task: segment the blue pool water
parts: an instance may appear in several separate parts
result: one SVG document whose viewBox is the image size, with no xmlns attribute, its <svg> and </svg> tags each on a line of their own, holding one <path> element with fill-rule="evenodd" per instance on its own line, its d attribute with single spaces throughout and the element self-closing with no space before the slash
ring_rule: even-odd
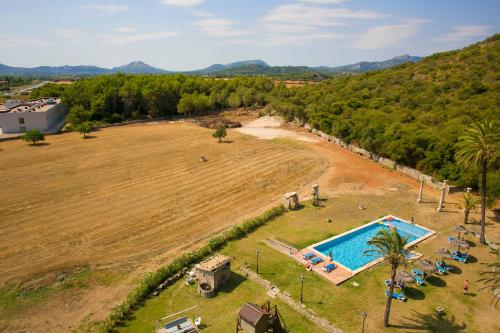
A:
<svg viewBox="0 0 500 333">
<path fill-rule="evenodd" d="M 333 259 L 351 270 L 355 270 L 362 267 L 371 262 L 381 257 L 377 253 L 364 254 L 364 251 L 369 250 L 370 246 L 366 243 L 377 234 L 379 230 L 389 228 L 389 225 L 394 225 L 399 233 L 403 236 L 409 238 L 408 243 L 412 242 L 430 233 L 430 231 L 394 218 L 392 221 L 383 221 L 383 223 L 377 223 L 369 224 L 355 231 L 321 244 L 314 247 L 316 251 L 320 252 L 326 256 L 333 254 Z"/>
</svg>

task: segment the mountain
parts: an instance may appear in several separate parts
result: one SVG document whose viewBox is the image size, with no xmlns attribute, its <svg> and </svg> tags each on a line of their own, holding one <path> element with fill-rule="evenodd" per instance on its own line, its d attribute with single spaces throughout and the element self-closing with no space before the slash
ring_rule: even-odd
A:
<svg viewBox="0 0 500 333">
<path fill-rule="evenodd" d="M 403 63 L 410 62 L 414 63 L 420 61 L 422 57 L 415 56 L 411 56 L 407 54 L 405 55 L 397 56 L 388 60 L 376 62 L 359 62 L 354 64 L 342 66 L 334 67 L 326 67 L 324 66 L 315 68 L 322 70 L 330 71 L 334 73 L 359 73 L 373 70 L 377 70 L 389 68 Z"/>
<path fill-rule="evenodd" d="M 170 72 L 165 70 L 153 67 L 141 61 L 135 61 L 123 66 L 111 68 L 111 72 L 116 73 L 139 74 L 159 74 L 170 73 Z"/>
<path fill-rule="evenodd" d="M 373 62 L 359 62 L 354 64 L 336 67 L 332 67 L 322 66 L 318 67 L 296 66 L 270 66 L 265 62 L 261 60 L 248 60 L 235 62 L 227 64 L 214 64 L 203 69 L 190 71 L 178 72 L 183 74 L 194 75 L 223 76 L 229 76 L 244 75 L 249 76 L 264 75 L 283 78 L 295 79 L 320 80 L 338 74 L 354 74 L 368 71 L 389 68 L 407 62 L 416 62 L 423 58 L 407 55 L 402 55 L 385 61 Z M 175 73 L 162 69 L 153 67 L 141 61 L 134 61 L 129 64 L 109 69 L 93 66 L 61 66 L 57 67 L 43 66 L 31 68 L 17 67 L 12 67 L 0 64 L 0 75 L 12 75 L 35 76 L 41 77 L 46 76 L 89 76 L 118 73 L 135 74 L 162 74 Z"/>
<path fill-rule="evenodd" d="M 354 74 L 374 70 L 378 70 L 392 67 L 403 63 L 420 61 L 422 58 L 417 56 L 401 55 L 384 61 L 374 62 L 360 62 L 348 65 L 335 67 L 322 66 L 318 67 L 298 66 L 270 66 L 262 60 L 256 60 L 242 61 L 223 65 L 219 64 L 215 64 L 203 69 L 184 73 L 189 74 L 196 74 L 214 76 L 229 76 L 244 75 L 248 76 L 265 75 L 276 77 L 281 77 L 303 79 L 315 79 L 320 80 L 335 74 Z"/>
<path fill-rule="evenodd" d="M 35 76 L 90 76 L 116 73 L 139 74 L 159 74 L 170 73 L 167 71 L 153 67 L 140 61 L 134 61 L 129 64 L 111 69 L 94 66 L 67 66 L 69 65 L 55 67 L 43 66 L 31 68 L 17 67 L 13 67 L 1 64 L 0 65 L 0 75 L 12 75 Z"/>
<path fill-rule="evenodd" d="M 242 68 L 257 66 L 266 68 L 270 66 L 262 60 L 248 60 L 244 61 L 240 61 L 227 64 L 223 65 L 224 64 L 214 64 L 204 69 L 187 72 L 185 73 L 202 74 L 209 74 L 218 73 L 229 69 Z"/>
</svg>

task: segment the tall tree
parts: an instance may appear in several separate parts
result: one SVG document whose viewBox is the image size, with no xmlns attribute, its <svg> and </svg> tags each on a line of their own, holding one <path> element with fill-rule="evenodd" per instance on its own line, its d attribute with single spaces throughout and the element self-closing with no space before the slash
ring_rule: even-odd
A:
<svg viewBox="0 0 500 333">
<path fill-rule="evenodd" d="M 393 227 L 388 229 L 383 229 L 378 232 L 375 237 L 368 241 L 368 245 L 374 247 L 364 252 L 368 254 L 371 253 L 382 255 L 387 263 L 391 265 L 391 276 L 389 288 L 389 293 L 386 300 L 386 305 L 384 317 L 384 326 L 389 327 L 389 320 L 392 298 L 392 296 L 394 289 L 397 270 L 399 266 L 406 263 L 406 252 L 404 248 L 408 241 L 408 238 L 401 236 Z"/>
<path fill-rule="evenodd" d="M 487 172 L 489 167 L 497 163 L 499 156 L 500 135 L 498 125 L 492 122 L 484 121 L 473 125 L 465 131 L 464 135 L 459 138 L 458 149 L 456 156 L 457 162 L 467 168 L 479 168 L 481 175 L 481 223 L 480 242 L 485 245 L 485 225 L 486 203 L 487 181 Z"/>
</svg>

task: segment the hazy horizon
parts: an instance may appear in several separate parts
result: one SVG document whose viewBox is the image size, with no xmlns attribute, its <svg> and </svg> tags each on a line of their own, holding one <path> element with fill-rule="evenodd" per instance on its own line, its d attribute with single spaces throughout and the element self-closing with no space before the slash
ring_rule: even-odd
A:
<svg viewBox="0 0 500 333">
<path fill-rule="evenodd" d="M 377 3 L 367 0 L 277 0 L 248 2 L 236 0 L 195 0 L 97 1 L 75 0 L 69 4 L 61 0 L 49 1 L 27 1 L 20 3 L 0 0 L 3 15 L 0 27 L 3 32 L 0 38 L 0 63 L 17 67 L 87 65 L 111 68 L 137 61 L 142 61 L 154 67 L 175 71 L 199 69 L 215 63 L 224 64 L 242 60 L 260 59 L 272 66 L 292 65 L 317 66 L 340 66 L 362 61 L 379 61 L 405 54 L 424 56 L 437 52 L 460 48 L 481 40 L 498 31 L 498 20 L 495 15 L 500 10 L 500 3 L 493 1 L 472 2 L 466 1 L 446 1 L 437 3 L 432 1 L 404 2 L 392 0 Z M 22 24 L 18 23 L 22 12 Z"/>
</svg>

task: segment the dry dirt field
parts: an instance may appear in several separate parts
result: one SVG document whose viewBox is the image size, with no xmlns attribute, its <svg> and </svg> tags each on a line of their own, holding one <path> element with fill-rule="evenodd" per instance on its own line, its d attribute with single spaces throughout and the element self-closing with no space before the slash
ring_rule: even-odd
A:
<svg viewBox="0 0 500 333">
<path fill-rule="evenodd" d="M 212 131 L 187 123 L 163 123 L 124 126 L 99 130 L 86 140 L 76 133 L 50 136 L 39 146 L 30 146 L 22 141 L 0 142 L 0 286 L 14 283 L 26 287 L 53 284 L 61 273 L 70 274 L 73 268 L 89 265 L 92 271 L 125 272 L 118 283 L 90 288 L 78 297 L 58 295 L 37 306 L 32 320 L 52 331 L 64 331 L 90 313 L 102 316 L 125 293 L 127 278 L 157 267 L 191 245 L 249 216 L 254 216 L 279 200 L 284 192 L 302 188 L 314 181 L 327 168 L 327 162 L 309 149 L 286 142 L 260 140 L 230 131 L 225 143 L 218 144 L 211 136 Z M 24 316 L 21 311 L 9 322 L 11 329 L 31 331 L 21 323 Z M 208 162 L 198 162 L 201 155 L 207 158 Z"/>
</svg>

